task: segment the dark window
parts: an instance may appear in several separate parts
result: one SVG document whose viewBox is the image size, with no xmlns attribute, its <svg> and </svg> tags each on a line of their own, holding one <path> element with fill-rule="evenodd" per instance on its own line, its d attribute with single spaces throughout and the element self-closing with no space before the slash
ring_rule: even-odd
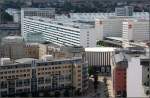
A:
<svg viewBox="0 0 150 98">
<path fill-rule="evenodd" d="M 29 86 L 30 84 L 30 79 L 25 79 L 24 82 L 24 86 Z"/>
<path fill-rule="evenodd" d="M 49 83 L 47 84 L 51 83 L 51 77 L 50 79 L 49 77 L 45 79 L 45 83 Z"/>
<path fill-rule="evenodd" d="M 2 91 L 1 93 L 0 91 L 1 95 L 2 96 L 6 96 L 7 95 L 7 91 Z"/>
<path fill-rule="evenodd" d="M 5 82 L 1 82 L 1 88 L 3 89 L 7 88 L 7 83 Z"/>
<path fill-rule="evenodd" d="M 43 84 L 44 82 L 44 78 L 43 77 L 38 79 L 38 84 Z"/>
<path fill-rule="evenodd" d="M 147 75 L 147 78 L 149 78 L 149 75 Z"/>
<path fill-rule="evenodd" d="M 17 80 L 16 83 L 16 87 L 22 87 L 22 80 Z"/>
</svg>

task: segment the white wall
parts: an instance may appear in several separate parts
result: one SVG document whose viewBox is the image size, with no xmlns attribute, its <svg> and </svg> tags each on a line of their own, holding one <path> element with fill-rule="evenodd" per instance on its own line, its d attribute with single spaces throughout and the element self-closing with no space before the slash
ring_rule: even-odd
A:
<svg viewBox="0 0 150 98">
<path fill-rule="evenodd" d="M 125 22 L 123 22 L 123 32 L 122 30 L 123 34 L 123 47 L 128 47 L 129 46 L 129 42 L 132 40 L 137 42 L 137 41 L 141 42 L 144 41 L 149 40 L 149 25 L 148 21 L 143 21 L 133 20 L 129 20 Z"/>
<path fill-rule="evenodd" d="M 108 19 L 97 19 L 95 23 L 95 27 L 97 34 L 97 40 L 103 40 L 105 36 L 106 37 L 121 37 L 122 35 L 122 23 L 124 19 L 118 18 L 111 19 L 107 18 Z"/>
<path fill-rule="evenodd" d="M 129 61 L 127 72 L 127 97 L 146 97 L 145 92 L 144 94 L 144 89 L 142 85 L 142 66 L 140 64 L 140 59 L 138 58 L 131 58 L 131 61 Z"/>
<path fill-rule="evenodd" d="M 97 35 L 94 28 L 84 28 L 86 29 L 81 29 L 80 32 L 80 45 L 84 47 L 84 48 L 89 47 L 96 47 L 96 37 Z"/>
</svg>

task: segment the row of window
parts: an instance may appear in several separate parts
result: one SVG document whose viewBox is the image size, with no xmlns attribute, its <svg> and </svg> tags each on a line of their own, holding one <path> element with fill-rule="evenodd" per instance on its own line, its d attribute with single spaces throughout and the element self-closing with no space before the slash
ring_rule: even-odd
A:
<svg viewBox="0 0 150 98">
<path fill-rule="evenodd" d="M 71 75 L 59 75 L 61 76 L 48 77 L 44 79 L 44 77 L 42 77 L 38 78 L 38 83 L 39 85 L 42 84 L 46 84 L 44 83 L 49 84 L 54 83 L 59 84 L 61 82 L 67 81 L 71 81 Z"/>
<path fill-rule="evenodd" d="M 5 89 L 8 88 L 8 86 L 14 86 L 15 87 L 16 86 L 16 87 L 30 86 L 30 79 L 16 80 L 16 83 L 15 82 L 12 82 L 12 83 L 6 82 L 6 81 L 1 81 L 1 84 L 0 85 L 2 89 Z M 16 85 L 15 85 L 16 84 Z"/>
<path fill-rule="evenodd" d="M 42 77 L 38 78 L 38 79 L 37 83 L 40 84 L 51 84 L 53 81 L 53 83 L 56 82 L 56 83 L 60 81 L 60 82 L 64 82 L 64 80 L 67 81 L 71 81 L 71 75 L 63 75 L 59 76 L 49 77 L 46 78 Z M 18 87 L 30 86 L 31 84 L 31 83 L 30 79 L 20 79 L 16 80 L 16 82 L 11 83 L 11 86 Z M 1 81 L 0 87 L 3 89 L 9 88 L 7 87 L 10 86 L 10 83 L 5 81 Z"/>
<path fill-rule="evenodd" d="M 80 63 L 81 62 L 81 59 L 76 59 L 77 60 L 55 61 L 55 62 L 45 62 L 45 63 L 37 63 L 37 66 L 51 66 L 51 65 L 61 65 L 61 64 L 74 64 L 74 63 Z M 32 64 L 17 64 L 12 66 L 12 65 L 9 65 L 9 66 L 0 66 L 0 70 L 2 72 L 3 70 L 9 70 L 10 69 L 12 70 L 12 69 L 19 69 L 20 68 L 24 70 L 20 70 L 20 72 L 28 72 L 29 70 L 26 70 L 24 71 L 25 68 L 31 68 L 31 66 Z M 1 70 L 2 70 L 2 71 Z M 7 72 L 6 72 L 7 73 Z"/>
<path fill-rule="evenodd" d="M 13 75 L 10 74 L 9 76 L 0 76 L 0 79 L 12 79 L 21 78 L 30 77 L 32 75 L 28 74 L 25 74 Z"/>
<path fill-rule="evenodd" d="M 21 89 L 16 89 L 16 93 L 22 93 L 22 92 L 26 93 L 30 92 L 30 88 L 25 88 Z M 0 92 L 2 96 L 7 96 L 5 95 L 10 94 L 6 91 L 2 91 Z"/>
<path fill-rule="evenodd" d="M 60 72 L 62 71 L 56 71 L 46 72 L 42 71 L 44 72 L 38 72 L 38 75 L 47 75 L 60 74 L 73 72 L 70 70 L 66 70 L 64 71 Z"/>
<path fill-rule="evenodd" d="M 19 70 L 6 71 L 0 72 L 1 75 L 5 74 L 4 75 L 8 74 L 11 75 L 9 74 L 21 73 L 19 72 L 24 73 L 30 72 L 30 69 L 21 69 Z"/>
<path fill-rule="evenodd" d="M 36 26 L 40 27 L 38 26 L 42 27 L 46 27 L 46 29 L 50 28 L 48 29 L 61 30 L 68 31 L 73 33 L 74 34 L 78 35 L 80 32 L 75 30 L 67 29 L 64 28 L 66 27 L 63 28 L 55 26 L 42 24 L 43 23 L 39 23 L 38 22 L 39 25 Z M 35 25 L 38 23 L 34 21 L 32 22 L 29 20 L 25 20 L 24 23 L 29 26 L 31 25 Z"/>
<path fill-rule="evenodd" d="M 17 65 L 9 66 L 11 65 L 5 66 L 0 66 L 0 70 L 4 70 L 7 69 L 5 70 L 12 69 L 16 69 L 20 68 L 25 69 L 23 68 L 31 67 L 31 64 L 15 64 Z"/>
<path fill-rule="evenodd" d="M 45 71 L 43 70 L 47 71 L 45 70 L 51 70 L 64 68 L 67 69 L 67 68 L 71 68 L 71 66 L 61 66 L 63 67 L 59 66 L 55 66 L 57 67 L 52 67 L 42 68 L 38 68 L 38 71 Z"/>
</svg>

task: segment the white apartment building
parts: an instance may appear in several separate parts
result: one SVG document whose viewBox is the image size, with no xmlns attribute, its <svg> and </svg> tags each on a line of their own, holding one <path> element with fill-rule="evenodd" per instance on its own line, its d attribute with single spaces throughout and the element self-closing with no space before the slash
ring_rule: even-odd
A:
<svg viewBox="0 0 150 98">
<path fill-rule="evenodd" d="M 120 17 L 122 16 L 118 17 L 120 16 L 114 16 L 116 17 L 112 17 L 104 18 L 97 19 L 96 18 L 95 27 L 97 34 L 97 40 L 102 40 L 106 37 L 122 37 L 122 24 L 124 20 L 130 18 L 134 18 L 132 17 L 124 16 Z"/>
<path fill-rule="evenodd" d="M 86 55 L 86 59 L 88 62 L 88 64 L 90 67 L 91 65 L 94 70 L 94 73 L 97 73 L 103 75 L 109 75 L 111 74 L 112 58 L 113 54 L 114 56 L 115 48 L 109 47 L 94 47 L 92 48 L 85 48 Z"/>
<path fill-rule="evenodd" d="M 131 42 L 147 42 L 145 41 L 149 40 L 149 21 L 147 20 L 125 20 L 127 21 L 123 22 L 123 47 L 128 47 Z"/>
<path fill-rule="evenodd" d="M 75 21 L 71 19 L 70 20 L 68 19 L 66 20 L 62 19 L 58 20 L 45 18 L 35 17 L 24 17 L 22 23 L 22 35 L 25 39 L 26 41 L 31 42 L 45 42 L 45 41 L 54 43 L 55 44 L 67 46 L 76 46 L 91 47 L 95 47 L 96 45 L 96 37 L 97 35 L 95 33 L 94 22 L 75 20 Z"/>
</svg>

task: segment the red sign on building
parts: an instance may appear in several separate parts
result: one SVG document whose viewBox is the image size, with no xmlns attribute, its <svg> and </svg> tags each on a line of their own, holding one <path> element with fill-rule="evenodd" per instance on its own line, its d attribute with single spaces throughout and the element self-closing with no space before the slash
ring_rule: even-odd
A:
<svg viewBox="0 0 150 98">
<path fill-rule="evenodd" d="M 131 29 L 132 27 L 131 23 L 130 25 L 129 23 L 128 28 Z"/>
</svg>

